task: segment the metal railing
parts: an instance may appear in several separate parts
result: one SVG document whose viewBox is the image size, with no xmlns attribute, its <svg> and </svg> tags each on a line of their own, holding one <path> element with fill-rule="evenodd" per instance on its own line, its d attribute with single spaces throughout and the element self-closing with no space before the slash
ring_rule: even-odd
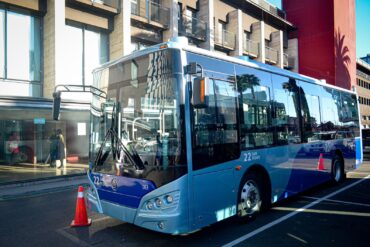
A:
<svg viewBox="0 0 370 247">
<path fill-rule="evenodd" d="M 278 51 L 267 46 L 265 48 L 265 60 L 268 62 L 273 63 L 277 63 L 279 61 L 278 56 L 279 52 Z"/>
<path fill-rule="evenodd" d="M 139 0 L 135 1 L 131 0 L 131 14 L 134 15 L 146 18 L 149 21 L 153 21 L 159 23 L 164 26 L 168 27 L 170 23 L 170 11 L 169 9 L 164 7 L 157 3 L 147 0 Z"/>
<path fill-rule="evenodd" d="M 215 44 L 226 48 L 235 49 L 235 47 L 236 35 L 233 33 L 226 30 L 222 30 L 220 33 L 216 28 L 214 39 Z"/>
<path fill-rule="evenodd" d="M 244 39 L 243 42 L 243 52 L 248 54 L 249 55 L 253 55 L 257 57 L 259 56 L 259 43 L 248 39 Z"/>
<path fill-rule="evenodd" d="M 247 1 L 252 2 L 258 5 L 264 9 L 265 10 L 271 13 L 284 19 L 286 19 L 286 15 L 285 11 L 282 10 L 272 5 L 265 0 L 249 0 Z"/>
<path fill-rule="evenodd" d="M 178 25 L 179 31 L 179 33 L 184 35 L 188 37 L 195 38 L 200 40 L 205 41 L 207 36 L 207 23 L 195 18 L 184 14 L 180 16 Z"/>
<path fill-rule="evenodd" d="M 91 0 L 91 2 L 96 3 L 102 4 L 116 9 L 119 9 L 120 5 L 120 0 Z"/>
</svg>

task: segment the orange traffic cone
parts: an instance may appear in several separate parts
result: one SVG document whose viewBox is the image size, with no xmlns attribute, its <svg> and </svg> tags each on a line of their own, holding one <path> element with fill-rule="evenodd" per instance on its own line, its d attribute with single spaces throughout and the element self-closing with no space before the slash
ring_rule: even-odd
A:
<svg viewBox="0 0 370 247">
<path fill-rule="evenodd" d="M 83 190 L 83 186 L 79 186 L 78 191 L 78 192 L 75 215 L 74 219 L 71 224 L 71 227 L 87 226 L 91 225 L 91 219 L 88 219 L 87 214 L 86 207 L 85 203 Z"/>
<path fill-rule="evenodd" d="M 321 171 L 324 170 L 325 170 L 324 163 L 324 161 L 323 154 L 320 154 L 319 161 L 318 160 L 317 170 Z"/>
</svg>

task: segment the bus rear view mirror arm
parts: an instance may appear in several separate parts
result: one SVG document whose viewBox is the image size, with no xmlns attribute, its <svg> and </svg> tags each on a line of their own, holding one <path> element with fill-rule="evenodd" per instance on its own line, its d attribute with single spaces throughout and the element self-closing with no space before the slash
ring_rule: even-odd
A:
<svg viewBox="0 0 370 247">
<path fill-rule="evenodd" d="M 103 91 L 97 88 L 92 86 L 76 85 L 57 85 L 54 90 L 53 97 L 53 107 L 52 111 L 53 119 L 58 121 L 60 117 L 61 97 L 61 93 L 64 92 L 82 92 L 91 93 L 91 94 L 100 98 L 106 99 L 107 97 L 106 92 Z"/>
</svg>

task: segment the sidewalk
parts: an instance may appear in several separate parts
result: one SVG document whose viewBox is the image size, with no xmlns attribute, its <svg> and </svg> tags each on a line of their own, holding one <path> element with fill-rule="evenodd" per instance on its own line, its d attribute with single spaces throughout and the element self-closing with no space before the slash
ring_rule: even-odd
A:
<svg viewBox="0 0 370 247">
<path fill-rule="evenodd" d="M 22 182 L 9 184 L 0 185 L 0 201 L 14 199 L 21 197 L 34 196 L 36 195 L 60 191 L 70 188 L 76 187 L 80 185 L 87 185 L 88 181 L 86 174 L 81 174 L 77 175 L 73 175 L 61 177 L 57 177 L 39 180 Z"/>
<path fill-rule="evenodd" d="M 88 164 L 69 163 L 62 169 L 51 167 L 47 164 L 41 164 L 19 163 L 11 165 L 7 164 L 0 164 L 0 186 L 11 183 L 18 183 L 24 181 L 29 181 L 31 180 L 42 179 L 60 177 L 68 175 L 85 174 L 88 168 Z"/>
</svg>

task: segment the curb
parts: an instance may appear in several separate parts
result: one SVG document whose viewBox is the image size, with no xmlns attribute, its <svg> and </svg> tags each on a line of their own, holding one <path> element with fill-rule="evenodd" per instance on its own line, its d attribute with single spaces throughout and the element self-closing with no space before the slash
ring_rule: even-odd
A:
<svg viewBox="0 0 370 247">
<path fill-rule="evenodd" d="M 41 180 L 16 183 L 5 185 L 0 186 L 0 201 L 16 199 L 20 198 L 37 196 L 66 190 L 76 188 L 80 185 L 87 186 L 88 182 L 86 175 L 78 174 L 80 175 L 69 176 L 65 176 L 61 178 L 45 179 Z"/>
<path fill-rule="evenodd" d="M 41 178 L 26 180 L 11 182 L 0 183 L 0 191 L 3 189 L 7 189 L 23 187 L 36 185 L 52 183 L 60 182 L 65 181 L 71 181 L 84 178 L 86 175 L 86 173 L 81 173 L 79 174 L 74 174 L 59 176 Z"/>
</svg>

